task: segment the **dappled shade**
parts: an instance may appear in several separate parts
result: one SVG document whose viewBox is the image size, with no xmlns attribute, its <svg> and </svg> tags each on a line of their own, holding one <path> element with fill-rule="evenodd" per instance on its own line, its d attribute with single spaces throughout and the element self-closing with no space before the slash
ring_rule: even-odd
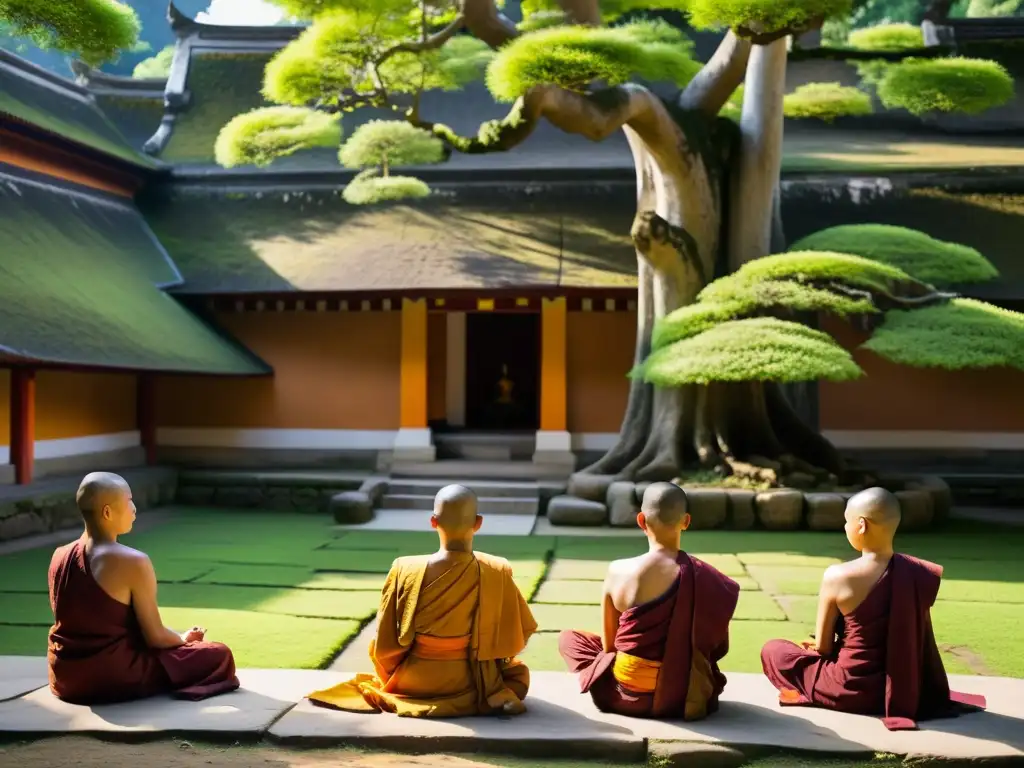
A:
<svg viewBox="0 0 1024 768">
<path fill-rule="evenodd" d="M 933 367 L 953 370 L 971 368 L 1008 367 L 1024 369 L 1024 315 L 975 300 L 959 298 L 946 303 L 913 311 L 891 311 L 886 314 L 884 323 L 862 347 L 896 363 L 917 367 Z"/>
<path fill-rule="evenodd" d="M 878 224 L 839 225 L 811 234 L 792 245 L 789 251 L 827 251 L 847 253 L 860 256 L 899 268 L 918 280 L 939 286 L 989 281 L 999 276 L 998 270 L 979 252 L 967 246 L 936 239 L 920 231 L 897 226 Z"/>
<path fill-rule="evenodd" d="M 766 317 L 725 322 L 695 336 L 673 343 L 653 352 L 634 374 L 657 386 L 668 387 L 716 382 L 766 381 L 786 382 L 824 380 L 841 381 L 859 378 L 863 373 L 846 350 L 838 345 L 826 334 L 797 323 Z"/>
</svg>

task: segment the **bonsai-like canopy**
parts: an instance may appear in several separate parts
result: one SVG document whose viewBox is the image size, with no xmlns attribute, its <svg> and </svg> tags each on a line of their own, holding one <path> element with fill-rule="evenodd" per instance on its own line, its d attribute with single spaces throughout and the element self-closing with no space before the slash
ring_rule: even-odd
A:
<svg viewBox="0 0 1024 768">
<path fill-rule="evenodd" d="M 130 5 L 114 0 L 9 0 L 0 5 L 0 17 L 10 26 L 12 35 L 29 37 L 41 48 L 76 54 L 83 62 L 95 66 L 113 58 L 120 51 L 130 48 L 136 43 L 141 27 L 138 17 Z"/>
<path fill-rule="evenodd" d="M 898 268 L 917 279 L 938 286 L 977 283 L 995 279 L 999 274 L 995 267 L 977 250 L 963 245 L 939 240 L 917 230 L 882 224 L 859 224 L 837 226 L 817 232 L 802 239 L 790 247 L 790 252 L 807 251 L 830 251 L 856 255 Z"/>
</svg>

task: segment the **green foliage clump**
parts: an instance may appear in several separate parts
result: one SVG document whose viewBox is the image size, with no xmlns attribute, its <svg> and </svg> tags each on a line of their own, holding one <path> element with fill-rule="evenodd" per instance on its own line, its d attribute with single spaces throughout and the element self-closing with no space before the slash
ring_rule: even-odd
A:
<svg viewBox="0 0 1024 768">
<path fill-rule="evenodd" d="M 725 322 L 699 334 L 655 350 L 632 374 L 660 387 L 671 387 L 718 382 L 766 381 L 787 382 L 819 380 L 823 379 L 837 381 L 856 379 L 864 374 L 848 353 L 826 334 L 798 323 L 767 317 L 758 317 Z"/>
<path fill-rule="evenodd" d="M 436 68 L 438 72 L 439 87 L 449 91 L 460 88 L 472 82 L 482 79 L 490 62 L 495 55 L 493 50 L 485 43 L 474 37 L 466 35 L 457 35 L 445 43 L 437 53 Z"/>
<path fill-rule="evenodd" d="M 896 267 L 922 282 L 938 286 L 983 282 L 998 277 L 998 271 L 979 251 L 964 245 L 938 240 L 920 231 L 896 226 L 877 224 L 862 224 L 837 226 L 809 235 L 791 246 L 789 251 L 825 251 L 849 253 Z"/>
<path fill-rule="evenodd" d="M 299 107 L 278 106 L 257 109 L 237 116 L 222 128 L 215 143 L 215 158 L 218 164 L 226 168 L 244 165 L 267 166 L 276 158 L 287 156 L 306 148 L 337 146 L 341 140 L 342 132 L 339 116 L 327 114 Z"/>
<path fill-rule="evenodd" d="M 564 13 L 558 10 L 542 10 L 526 15 L 517 25 L 517 29 L 522 33 L 532 32 L 556 26 L 560 26 L 565 24 L 565 17 Z"/>
<path fill-rule="evenodd" d="M 0 20 L 6 23 L 12 36 L 29 38 L 40 47 L 77 55 L 85 63 L 95 66 L 114 58 L 119 51 L 130 49 L 136 44 L 141 27 L 138 17 L 130 6 L 117 0 L 0 0 Z"/>
<path fill-rule="evenodd" d="M 764 32 L 772 32 L 792 28 L 803 28 L 818 18 L 827 18 L 848 15 L 852 6 L 852 0 L 689 0 L 690 22 L 698 28 L 728 27 L 732 28 L 745 27 Z"/>
<path fill-rule="evenodd" d="M 735 272 L 706 286 L 698 296 L 698 301 L 727 301 L 747 290 L 750 286 L 766 280 L 792 280 L 800 283 L 815 282 L 835 282 L 888 294 L 893 287 L 900 284 L 926 287 L 898 268 L 857 256 L 844 253 L 808 251 L 781 254 L 765 257 L 748 262 Z"/>
<path fill-rule="evenodd" d="M 365 205 L 383 202 L 391 202 L 405 199 L 422 198 L 430 195 L 430 188 L 421 180 L 413 177 L 399 176 L 376 177 L 373 170 L 359 174 L 342 191 L 342 198 L 351 205 Z"/>
<path fill-rule="evenodd" d="M 380 169 L 383 176 L 387 177 L 391 167 L 438 163 L 444 158 L 444 150 L 442 142 L 431 134 L 404 121 L 375 120 L 366 123 L 359 127 L 342 147 L 339 153 L 339 160 L 345 167 L 364 169 L 369 168 Z"/>
<path fill-rule="evenodd" d="M 407 0 L 373 0 L 373 4 L 359 0 L 269 0 L 269 2 L 284 11 L 286 15 L 298 19 L 311 20 L 340 11 L 345 12 L 349 11 L 370 10 L 385 12 L 410 12 L 414 6 Z"/>
<path fill-rule="evenodd" d="M 577 26 L 559 26 L 528 33 L 514 40 L 499 51 L 487 70 L 487 86 L 498 101 L 512 102 L 535 86 L 551 84 L 582 93 L 596 79 L 614 87 L 637 77 L 654 82 L 672 82 L 682 86 L 689 82 L 701 68 L 691 57 L 692 42 L 680 31 L 661 20 L 635 22 L 612 28 L 597 28 Z"/>
<path fill-rule="evenodd" d="M 168 45 L 155 55 L 144 60 L 135 66 L 132 77 L 136 79 L 165 79 L 170 76 L 175 47 L 174 45 Z"/>
<path fill-rule="evenodd" d="M 971 299 L 954 299 L 950 302 L 910 311 L 896 310 L 886 313 L 884 323 L 862 347 L 899 364 L 917 367 L 932 367 L 953 370 L 969 368 L 1010 367 L 1024 370 L 1024 315 Z"/>
<path fill-rule="evenodd" d="M 856 87 L 844 86 L 837 82 L 831 83 L 810 83 L 800 86 L 792 93 L 784 96 L 784 112 L 787 117 L 798 119 L 817 119 L 830 123 L 839 117 L 871 114 L 873 110 L 870 96 Z"/>
<path fill-rule="evenodd" d="M 958 112 L 973 115 L 1007 103 L 1014 98 L 1014 83 L 1006 68 L 994 61 L 956 57 L 943 59 L 911 59 L 887 66 L 877 85 L 879 100 L 888 108 L 903 108 L 918 116 L 931 112 Z"/>
<path fill-rule="evenodd" d="M 753 282 L 732 283 L 731 291 L 720 296 L 715 301 L 701 301 L 676 310 L 660 320 L 655 326 L 652 336 L 652 348 L 657 349 L 679 340 L 697 335 L 722 322 L 757 314 L 782 310 L 788 312 L 815 312 L 824 311 L 840 317 L 876 313 L 877 309 L 869 299 L 844 296 L 825 289 L 786 280 L 765 280 Z"/>
<path fill-rule="evenodd" d="M 889 52 L 896 52 L 904 50 L 920 49 L 924 47 L 924 37 L 920 26 L 907 23 L 892 23 L 873 26 L 856 30 L 850 33 L 847 42 L 850 47 L 861 50 Z"/>
</svg>

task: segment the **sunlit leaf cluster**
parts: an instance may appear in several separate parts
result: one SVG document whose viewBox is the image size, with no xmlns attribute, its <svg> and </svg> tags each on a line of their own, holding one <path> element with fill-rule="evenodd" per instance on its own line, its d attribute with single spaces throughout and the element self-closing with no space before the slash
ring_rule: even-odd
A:
<svg viewBox="0 0 1024 768">
<path fill-rule="evenodd" d="M 784 113 L 786 117 L 797 119 L 815 119 L 829 123 L 840 117 L 866 115 L 873 112 L 870 95 L 856 87 L 844 86 L 837 82 L 831 83 L 809 83 L 799 86 L 794 92 L 784 96 Z"/>
<path fill-rule="evenodd" d="M 536 85 L 555 85 L 582 93 L 596 80 L 612 86 L 638 78 L 654 82 L 671 82 L 685 86 L 699 70 L 701 66 L 691 58 L 692 42 L 679 30 L 660 20 L 643 20 L 611 28 L 596 28 L 577 26 L 558 26 L 522 35 L 501 49 L 490 64 L 487 73 L 487 85 L 498 101 L 511 102 Z"/>
<path fill-rule="evenodd" d="M 648 382 L 660 387 L 670 387 L 717 382 L 765 381 L 788 382 L 819 380 L 841 381 L 859 378 L 863 373 L 847 351 L 837 344 L 826 334 L 796 322 L 769 317 L 757 317 L 724 322 L 704 332 L 663 347 L 653 352 L 634 372 Z"/>
<path fill-rule="evenodd" d="M 847 45 L 852 48 L 869 51 L 892 52 L 924 48 L 924 37 L 920 26 L 907 23 L 893 23 L 891 24 L 881 24 L 852 31 L 848 38 Z"/>
<path fill-rule="evenodd" d="M 290 155 L 300 150 L 315 147 L 335 147 L 340 144 L 342 133 L 339 116 L 327 114 L 300 107 L 276 106 L 251 111 L 235 117 L 219 133 L 215 146 L 215 157 L 218 164 L 227 168 L 244 165 L 267 166 L 275 159 Z"/>
<path fill-rule="evenodd" d="M 789 29 L 801 29 L 811 25 L 814 21 L 848 14 L 852 6 L 852 0 L 687 0 L 691 23 L 697 28 L 714 28 L 718 27 L 747 28 L 760 32 L 771 32 Z"/>
<path fill-rule="evenodd" d="M 436 163 L 443 159 L 444 149 L 441 141 L 431 134 L 404 121 L 394 120 L 375 120 L 361 125 L 344 144 L 339 153 L 339 160 L 345 167 L 359 169 L 379 169 L 383 177 L 388 177 L 391 168 Z"/>
<path fill-rule="evenodd" d="M 986 110 L 1006 104 L 1014 98 L 1014 83 L 1006 68 L 994 61 L 955 57 L 944 59 L 910 59 L 886 67 L 876 86 L 879 98 L 886 108 L 904 108 L 916 116 L 932 112 L 958 112 L 966 114 L 978 114 Z"/>
<path fill-rule="evenodd" d="M 351 205 L 367 205 L 384 202 L 393 202 L 408 199 L 424 198 L 430 195 L 430 188 L 421 180 L 413 177 L 401 176 L 378 177 L 371 171 L 360 174 L 342 190 L 342 198 Z"/>
<path fill-rule="evenodd" d="M 82 61 L 95 66 L 114 58 L 118 52 L 131 48 L 136 42 L 141 29 L 139 19 L 129 4 L 115 0 L 0 0 L 0 20 L 6 23 L 12 35 L 28 37 L 40 47 L 77 55 Z"/>
<path fill-rule="evenodd" d="M 898 268 L 920 281 L 939 286 L 985 282 L 998 277 L 998 271 L 979 251 L 964 245 L 938 240 L 921 231 L 895 226 L 879 224 L 838 225 L 812 234 L 791 245 L 789 251 L 827 251 L 853 254 Z"/>
</svg>

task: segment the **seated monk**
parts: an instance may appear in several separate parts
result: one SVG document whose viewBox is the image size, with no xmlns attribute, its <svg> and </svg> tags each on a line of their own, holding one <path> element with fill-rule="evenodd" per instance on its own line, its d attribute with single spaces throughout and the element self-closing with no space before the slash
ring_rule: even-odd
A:
<svg viewBox="0 0 1024 768">
<path fill-rule="evenodd" d="M 401 557 L 393 562 L 382 591 L 376 637 L 368 650 L 376 675 L 361 674 L 348 682 L 308 695 L 313 703 L 353 712 L 387 712 L 410 717 L 453 717 L 492 714 L 521 714 L 529 686 L 529 670 L 517 657 L 538 625 L 513 579 L 511 567 L 507 560 L 472 551 L 473 537 L 483 522 L 472 490 L 453 484 L 440 490 L 435 499 L 431 525 L 439 534 L 440 548 L 436 555 Z"/>
<path fill-rule="evenodd" d="M 770 640 L 760 652 L 764 673 L 778 690 L 781 705 L 816 706 L 855 714 L 881 716 L 888 730 L 914 730 L 916 721 L 955 715 L 970 709 L 986 707 L 984 697 L 951 692 L 931 625 L 930 610 L 936 599 L 942 574 L 942 566 L 893 552 L 893 540 L 901 518 L 899 500 L 883 488 L 870 488 L 850 498 L 845 514 L 847 539 L 861 558 L 827 568 L 821 584 L 815 641 L 798 645 L 786 640 Z"/>
<path fill-rule="evenodd" d="M 685 491 L 671 483 L 654 483 L 645 491 L 637 522 L 648 538 L 649 552 L 635 558 L 613 561 L 609 567 L 603 595 L 603 638 L 588 632 L 566 630 L 559 637 L 559 651 L 572 672 L 578 673 L 582 693 L 589 692 L 599 710 L 636 717 L 700 719 L 715 711 L 727 680 L 717 666 L 728 650 L 728 630 L 739 596 L 739 585 L 716 569 L 680 549 L 680 535 L 690 524 Z"/>
<path fill-rule="evenodd" d="M 131 531 L 136 512 L 129 486 L 118 474 L 94 473 L 85 476 L 75 496 L 86 526 L 81 538 L 54 551 L 48 575 L 50 601 L 55 620 L 48 637 L 49 687 L 57 698 L 73 704 L 94 704 L 131 700 L 168 692 L 194 701 L 239 688 L 232 652 L 224 644 L 204 642 L 205 630 L 196 626 L 181 635 L 163 626 L 157 603 L 157 583 L 153 565 L 145 554 L 120 544 L 116 538 Z"/>
</svg>

